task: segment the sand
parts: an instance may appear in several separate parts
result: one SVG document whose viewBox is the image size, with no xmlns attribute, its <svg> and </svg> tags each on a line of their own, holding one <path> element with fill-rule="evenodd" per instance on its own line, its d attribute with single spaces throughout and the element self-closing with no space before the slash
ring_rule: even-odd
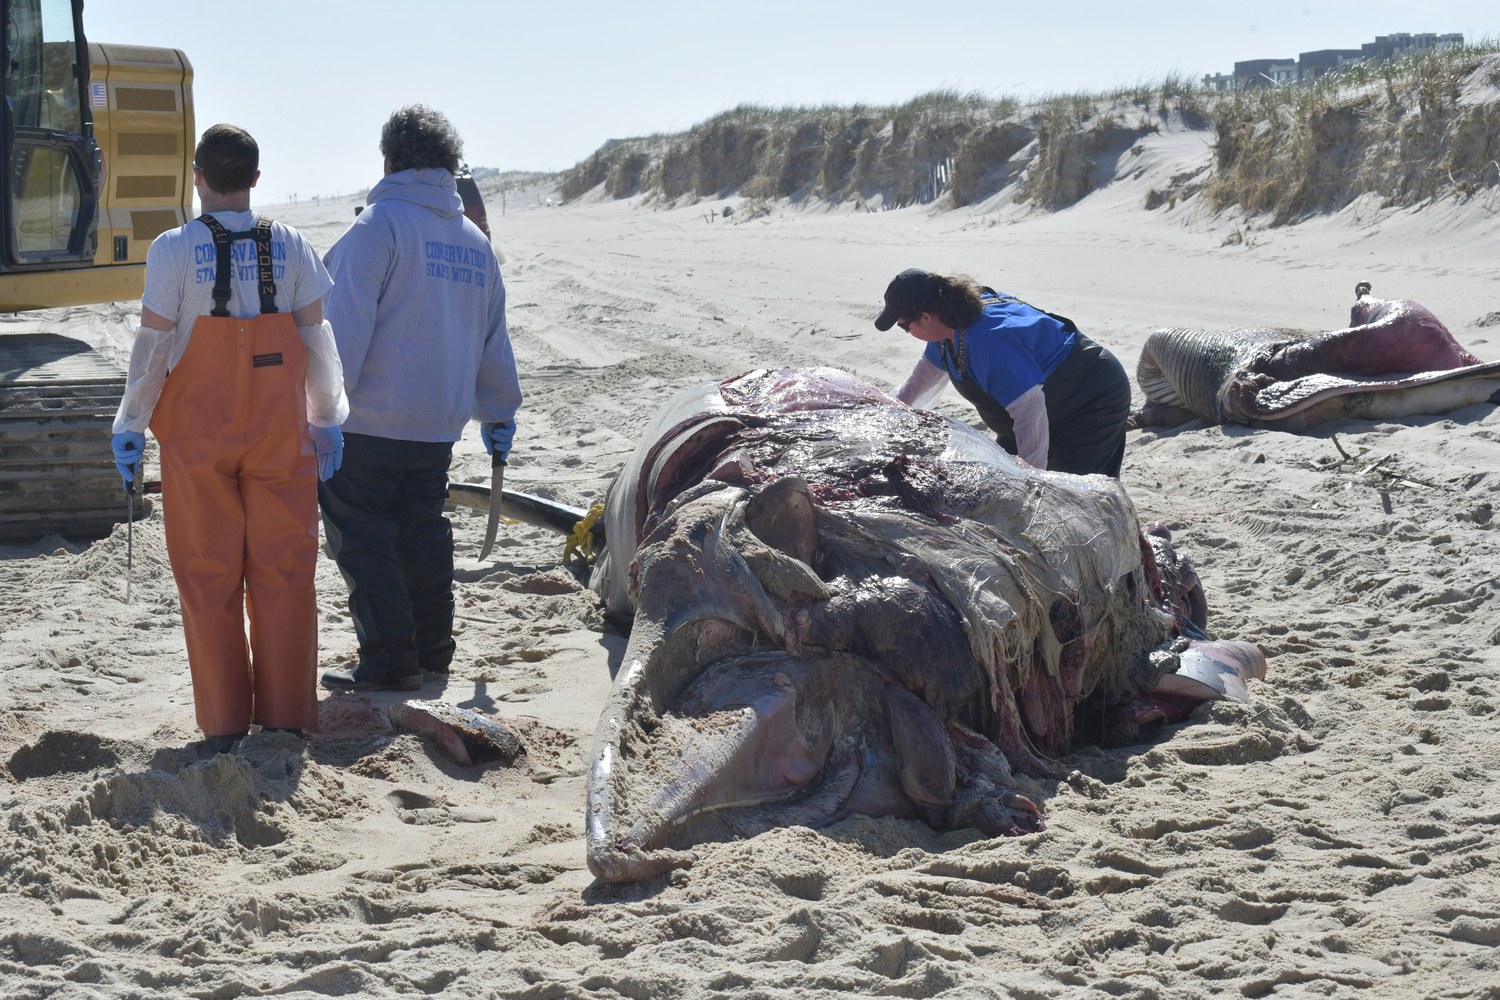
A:
<svg viewBox="0 0 1500 1000">
<path fill-rule="evenodd" d="M 427 994 L 466 997 L 1118 996 L 1500 997 L 1500 602 L 1494 508 L 1500 505 L 1500 411 L 1490 405 L 1386 424 L 1345 420 L 1307 436 L 1198 425 L 1131 433 L 1123 480 L 1144 520 L 1163 519 L 1206 583 L 1213 632 L 1262 644 L 1271 668 L 1248 704 L 1212 703 L 1150 745 L 1069 756 L 1078 779 L 1044 783 L 1047 832 L 998 842 L 903 821 L 862 819 L 705 847 L 695 868 L 632 887 L 597 884 L 582 863 L 583 756 L 624 643 L 558 562 L 562 540 L 536 529 L 508 527 L 491 561 L 476 562 L 484 520 L 457 512 L 459 634 L 453 676 L 419 694 L 487 711 L 517 727 L 529 749 L 516 765 L 461 769 L 383 721 L 394 695 L 329 696 L 309 741 L 255 733 L 236 757 L 199 758 L 176 598 L 157 510 L 136 527 L 134 601 L 123 604 L 124 530 L 91 545 L 53 538 L 0 551 L 0 989 L 4 997 L 203 997 Z M 1159 325 L 1342 327 L 1358 280 L 1428 305 L 1482 359 L 1500 357 L 1500 223 L 1484 196 L 1395 211 L 1360 201 L 1338 214 L 1275 230 L 1198 214 L 1192 201 L 1145 211 L 1146 191 L 1205 161 L 1204 134 L 1168 127 L 1146 140 L 1116 181 L 1057 214 L 991 203 L 954 211 L 829 212 L 785 203 L 758 219 L 735 197 L 662 210 L 594 199 L 492 215 L 526 398 L 507 484 L 583 506 L 599 500 L 654 408 L 680 386 L 762 365 L 836 364 L 886 386 L 901 379 L 918 353 L 910 338 L 869 325 L 887 279 L 907 265 L 960 271 L 1073 318 L 1132 368 L 1145 337 Z M 0 330 L 63 329 L 124 360 L 132 306 L 114 305 L 16 317 Z M 336 567 L 319 562 L 322 667 L 349 663 L 355 644 Z M 346 200 L 275 210 L 326 248 L 353 216 Z M 452 479 L 489 480 L 473 426 L 458 448 Z M 952 391 L 939 408 L 975 419 Z"/>
</svg>

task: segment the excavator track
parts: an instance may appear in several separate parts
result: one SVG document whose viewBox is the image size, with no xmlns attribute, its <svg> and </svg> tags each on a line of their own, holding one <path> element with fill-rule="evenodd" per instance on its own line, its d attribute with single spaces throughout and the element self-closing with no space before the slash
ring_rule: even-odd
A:
<svg viewBox="0 0 1500 1000">
<path fill-rule="evenodd" d="M 54 333 L 0 336 L 0 543 L 25 543 L 53 533 L 77 540 L 102 537 L 125 517 L 124 495 L 111 452 L 111 426 L 126 384 L 126 373 L 81 341 Z"/>
</svg>

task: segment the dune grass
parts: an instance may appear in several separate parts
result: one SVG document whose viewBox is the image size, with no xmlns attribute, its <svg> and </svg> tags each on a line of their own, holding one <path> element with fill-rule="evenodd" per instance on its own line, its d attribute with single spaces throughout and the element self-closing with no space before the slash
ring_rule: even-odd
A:
<svg viewBox="0 0 1500 1000">
<path fill-rule="evenodd" d="M 1216 209 L 1235 205 L 1252 214 L 1269 213 L 1276 224 L 1339 207 L 1367 193 L 1380 194 L 1386 204 L 1411 204 L 1448 192 L 1462 196 L 1499 183 L 1494 137 L 1500 132 L 1500 102 L 1461 103 L 1462 88 L 1477 75 L 1489 86 L 1500 86 L 1500 40 L 1490 38 L 1468 45 L 1435 50 L 1374 65 L 1359 64 L 1306 84 L 1249 90 L 1221 96 L 1208 109 L 1214 134 L 1215 174 L 1206 191 Z"/>
<path fill-rule="evenodd" d="M 1311 82 L 1225 93 L 1206 89 L 1179 72 L 1103 90 L 1042 95 L 1024 102 L 1014 97 L 941 89 L 895 105 L 739 105 L 678 132 L 615 140 L 563 175 L 562 195 L 572 199 L 603 184 L 608 197 L 640 195 L 672 202 L 736 192 L 756 199 L 807 198 L 900 206 L 932 195 L 924 184 L 935 165 L 952 164 L 945 204 L 954 207 L 980 200 L 1015 182 L 1017 198 L 1048 208 L 1069 205 L 1109 178 L 1091 172 L 1094 160 L 1118 144 L 1157 129 L 1175 112 L 1187 126 L 1211 132 L 1215 172 L 1204 189 L 1216 210 L 1233 206 L 1282 222 L 1334 207 L 1374 190 L 1393 203 L 1407 203 L 1445 191 L 1469 192 L 1498 184 L 1492 137 L 1500 131 L 1500 102 L 1465 106 L 1458 100 L 1461 87 L 1480 69 L 1500 85 L 1500 40 L 1487 38 L 1465 46 L 1439 49 L 1374 65 L 1359 64 Z"/>
<path fill-rule="evenodd" d="M 897 105 L 869 105 L 858 103 L 851 105 L 780 105 L 742 104 L 704 119 L 683 132 L 654 134 L 612 141 L 605 149 L 643 149 L 712 129 L 729 127 L 748 128 L 795 129 L 813 122 L 840 123 L 863 118 L 870 118 L 893 123 L 897 130 L 907 130 L 917 123 L 939 116 L 981 119 L 1001 118 L 1013 113 L 1021 106 L 1016 99 L 1008 97 L 992 98 L 979 91 L 967 93 L 946 89 L 923 94 Z"/>
</svg>

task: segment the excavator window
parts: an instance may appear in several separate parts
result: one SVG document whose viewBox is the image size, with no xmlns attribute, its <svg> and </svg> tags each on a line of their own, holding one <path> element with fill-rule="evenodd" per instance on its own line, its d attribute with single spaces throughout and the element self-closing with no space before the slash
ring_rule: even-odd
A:
<svg viewBox="0 0 1500 1000">
<path fill-rule="evenodd" d="M 6 42 L 5 89 L 9 104 L 7 145 L 9 155 L 8 256 L 16 264 L 52 262 L 92 257 L 93 248 L 84 245 L 96 202 L 87 168 L 86 127 L 78 69 L 80 57 L 73 0 L 10 0 L 6 5 Z"/>
<path fill-rule="evenodd" d="M 15 237 L 17 250 L 23 258 L 68 252 L 77 223 L 82 198 L 76 175 L 66 153 L 54 148 L 17 146 L 14 157 Z"/>
<path fill-rule="evenodd" d="M 11 3 L 8 45 L 12 55 L 10 92 L 16 126 L 38 127 L 78 135 L 82 134 L 80 106 L 81 95 L 76 73 L 76 50 L 71 3 L 67 0 L 15 0 Z"/>
</svg>

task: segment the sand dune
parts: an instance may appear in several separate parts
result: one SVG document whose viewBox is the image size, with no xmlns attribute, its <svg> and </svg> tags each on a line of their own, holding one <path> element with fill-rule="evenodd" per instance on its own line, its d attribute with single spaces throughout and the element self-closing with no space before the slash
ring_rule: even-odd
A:
<svg viewBox="0 0 1500 1000">
<path fill-rule="evenodd" d="M 328 697 L 308 744 L 258 733 L 238 757 L 198 760 L 175 590 L 165 559 L 159 511 L 137 528 L 135 602 L 122 604 L 124 531 L 88 546 L 54 538 L 0 552 L 0 993 L 8 997 L 199 997 L 433 994 L 452 997 L 1211 996 L 1500 997 L 1500 732 L 1500 602 L 1494 508 L 1500 504 L 1500 412 L 1486 403 L 1447 415 L 1385 424 L 1344 420 L 1307 437 L 1229 427 L 1132 432 L 1123 479 L 1143 519 L 1165 520 L 1206 585 L 1214 632 L 1262 644 L 1271 667 L 1249 704 L 1209 704 L 1151 745 L 1069 756 L 1079 780 L 1043 782 L 1047 832 L 999 842 L 904 821 L 853 819 L 826 830 L 789 829 L 705 849 L 696 868 L 633 887 L 595 884 L 583 866 L 582 759 L 623 641 L 602 631 L 596 604 L 556 567 L 560 539 L 512 527 L 492 563 L 476 563 L 484 521 L 458 512 L 460 651 L 448 684 L 421 693 L 493 712 L 517 726 L 529 749 L 518 765 L 462 769 L 383 722 L 389 695 Z M 1364 202 L 1293 227 L 1262 229 L 1181 204 L 1143 210 L 1146 192 L 1208 156 L 1196 132 L 1170 126 L 1141 139 L 1130 169 L 1071 208 L 1054 213 L 798 210 L 708 215 L 737 197 L 654 211 L 620 199 L 495 214 L 526 401 L 507 484 L 582 505 L 598 500 L 657 404 L 683 385 L 768 364 L 836 364 L 886 386 L 902 378 L 918 352 L 909 337 L 870 326 L 887 279 L 907 265 L 961 271 L 1073 318 L 1130 367 L 1157 325 L 1342 327 L 1358 280 L 1426 304 L 1482 359 L 1500 357 L 1499 224 L 1483 196 L 1388 210 Z M 347 662 L 354 644 L 338 572 L 324 560 L 318 575 L 324 667 Z M 104 307 L 17 321 L 86 335 L 119 358 L 128 347 L 128 314 Z M 276 212 L 326 247 L 353 215 L 347 199 Z M 452 475 L 487 481 L 488 465 L 471 427 Z M 952 392 L 943 411 L 975 418 Z"/>
<path fill-rule="evenodd" d="M 1043 96 L 1025 104 L 1013 98 L 936 91 L 895 106 L 736 106 L 676 134 L 612 140 L 562 176 L 559 190 L 567 201 L 589 194 L 669 205 L 732 193 L 751 197 L 754 210 L 766 210 L 766 200 L 814 201 L 873 210 L 937 201 L 946 208 L 981 205 L 989 212 L 1011 204 L 1064 208 L 1133 171 L 1143 140 L 1189 126 L 1203 146 L 1202 156 L 1144 189 L 1144 208 L 1172 207 L 1199 194 L 1214 208 L 1268 213 L 1280 223 L 1343 208 L 1358 198 L 1372 195 L 1376 204 L 1410 206 L 1453 195 L 1470 196 L 1500 183 L 1492 139 L 1500 119 L 1500 56 L 1491 42 L 1471 47 L 1444 48 L 1385 64 L 1357 64 L 1304 85 L 1216 92 L 1174 74 L 1156 84 L 1136 83 L 1106 92 Z"/>
</svg>

